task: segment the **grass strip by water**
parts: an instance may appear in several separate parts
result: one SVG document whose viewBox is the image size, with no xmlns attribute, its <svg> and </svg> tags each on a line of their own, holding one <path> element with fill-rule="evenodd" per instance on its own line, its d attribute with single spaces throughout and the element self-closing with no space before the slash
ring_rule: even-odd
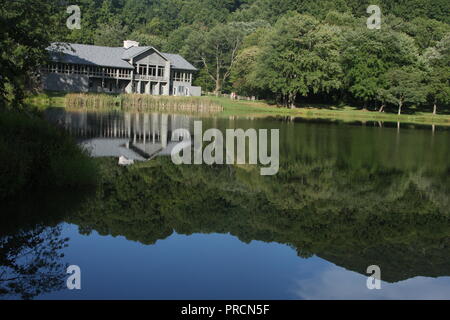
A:
<svg viewBox="0 0 450 320">
<path fill-rule="evenodd" d="M 114 109 L 132 111 L 145 111 L 182 112 L 205 113 L 215 113 L 223 111 L 223 107 L 210 99 L 195 97 L 151 96 L 153 95 L 131 94 L 116 95 L 100 94 L 67 94 L 65 97 L 65 106 L 69 108 L 81 108 L 89 110 L 95 110 Z"/>
<path fill-rule="evenodd" d="M 225 110 L 219 115 L 224 116 L 262 116 L 283 116 L 296 118 L 315 119 L 340 120 L 346 122 L 358 121 L 363 122 L 369 121 L 394 122 L 430 125 L 450 126 L 450 114 L 440 114 L 434 115 L 430 112 L 416 111 L 406 114 L 397 115 L 396 113 L 361 110 L 355 107 L 347 106 L 342 108 L 333 106 L 310 105 L 300 106 L 294 109 L 290 109 L 267 104 L 265 101 L 234 101 L 227 98 L 219 97 L 210 97 L 212 101 L 222 105 Z"/>
</svg>

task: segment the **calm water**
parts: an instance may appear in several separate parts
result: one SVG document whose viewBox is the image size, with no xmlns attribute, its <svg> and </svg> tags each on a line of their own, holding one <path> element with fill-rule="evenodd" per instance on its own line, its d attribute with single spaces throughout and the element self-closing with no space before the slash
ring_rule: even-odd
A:
<svg viewBox="0 0 450 320">
<path fill-rule="evenodd" d="M 101 173 L 101 185 L 96 191 L 36 195 L 2 204 L 0 231 L 0 298 L 72 299 L 383 299 L 450 298 L 450 214 L 449 203 L 450 169 L 450 132 L 442 128 L 403 126 L 376 123 L 356 124 L 314 122 L 280 118 L 202 118 L 204 128 L 280 128 L 280 172 L 275 176 L 260 176 L 257 166 L 175 166 L 167 155 L 173 144 L 169 139 L 176 128 L 193 129 L 194 117 L 183 115 L 104 113 L 70 113 L 53 109 L 47 115 L 49 120 L 70 131 L 98 162 Z M 79 265 L 82 273 L 82 289 L 71 291 L 65 288 L 67 265 Z M 382 290 L 368 290 L 366 268 L 371 265 L 381 266 Z M 115 164 L 120 154 L 138 160 L 153 159 L 125 169 Z"/>
</svg>

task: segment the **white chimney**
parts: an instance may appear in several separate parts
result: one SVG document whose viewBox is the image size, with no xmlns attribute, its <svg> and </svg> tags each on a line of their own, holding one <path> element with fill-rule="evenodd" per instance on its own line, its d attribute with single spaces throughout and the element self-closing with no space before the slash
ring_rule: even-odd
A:
<svg viewBox="0 0 450 320">
<path fill-rule="evenodd" d="M 124 48 L 127 49 L 128 49 L 132 47 L 139 47 L 139 42 L 134 41 L 130 40 L 125 40 L 124 43 Z"/>
</svg>

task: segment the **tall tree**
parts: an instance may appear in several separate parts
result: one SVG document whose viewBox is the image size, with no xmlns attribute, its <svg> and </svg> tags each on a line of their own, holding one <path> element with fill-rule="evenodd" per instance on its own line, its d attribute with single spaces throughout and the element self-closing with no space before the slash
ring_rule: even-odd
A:
<svg viewBox="0 0 450 320">
<path fill-rule="evenodd" d="M 387 101 L 398 106 L 398 115 L 400 115 L 404 106 L 408 103 L 413 104 L 420 104 L 426 101 L 426 96 L 427 92 L 424 83 L 424 76 L 423 72 L 416 68 L 411 66 L 389 70 L 384 76 L 386 87 L 383 91 Z"/>
<path fill-rule="evenodd" d="M 230 75 L 232 68 L 236 61 L 237 55 L 242 43 L 243 38 L 246 32 L 241 23 L 233 23 L 224 25 L 220 24 L 210 30 L 199 30 L 191 33 L 183 50 L 185 54 L 189 57 L 198 65 L 202 66 L 215 85 L 214 93 L 220 94 L 224 83 Z"/>
<path fill-rule="evenodd" d="M 358 100 L 363 102 L 365 109 L 370 101 L 376 100 L 380 91 L 385 85 L 382 75 L 392 68 L 397 68 L 403 66 L 416 64 L 418 59 L 418 52 L 413 39 L 402 33 L 396 32 L 389 29 L 375 30 L 365 29 L 355 29 L 345 33 L 345 40 L 343 43 L 343 66 L 346 71 L 345 76 L 345 80 L 346 86 L 351 94 Z"/>
<path fill-rule="evenodd" d="M 54 3 L 50 0 L 18 0 L 14 1 L 0 2 L 0 107 L 4 106 L 8 103 L 16 107 L 20 105 L 25 93 L 24 89 L 29 86 L 34 84 L 29 81 L 34 79 L 39 65 L 45 61 L 47 54 L 45 49 L 49 46 L 52 32 L 55 24 L 52 18 L 53 7 Z"/>
<path fill-rule="evenodd" d="M 438 104 L 450 104 L 450 32 L 434 47 L 427 49 L 424 55 L 428 64 L 429 68 L 426 81 L 427 83 L 427 91 L 428 97 L 433 106 L 433 114 L 437 114 L 437 108 Z"/>
<path fill-rule="evenodd" d="M 267 35 L 263 49 L 257 64 L 256 78 L 260 87 L 268 89 L 281 96 L 285 104 L 293 109 L 297 95 L 305 96 L 322 92 L 328 92 L 341 87 L 342 70 L 339 58 L 340 29 L 334 26 L 322 25 L 313 17 L 292 12 L 279 20 L 271 33 Z"/>
</svg>

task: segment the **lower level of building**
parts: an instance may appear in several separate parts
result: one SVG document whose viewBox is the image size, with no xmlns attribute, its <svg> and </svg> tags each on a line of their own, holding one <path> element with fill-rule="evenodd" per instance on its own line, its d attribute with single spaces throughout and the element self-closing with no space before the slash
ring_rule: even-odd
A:
<svg viewBox="0 0 450 320">
<path fill-rule="evenodd" d="M 66 92 L 80 92 L 85 93 L 89 92 L 118 94 L 123 93 L 132 93 L 156 95 L 191 96 L 201 96 L 201 87 L 194 86 L 189 82 L 179 81 L 175 81 L 164 79 L 129 79 L 94 77 L 86 75 L 76 74 L 41 73 L 43 90 Z"/>
</svg>

